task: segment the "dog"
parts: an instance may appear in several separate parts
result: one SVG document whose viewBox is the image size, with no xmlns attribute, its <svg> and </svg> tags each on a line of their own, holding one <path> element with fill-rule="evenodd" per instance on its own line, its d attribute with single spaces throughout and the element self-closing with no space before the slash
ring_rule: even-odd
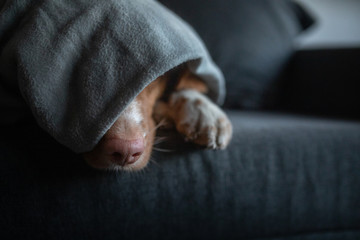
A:
<svg viewBox="0 0 360 240">
<path fill-rule="evenodd" d="M 100 169 L 132 171 L 141 170 L 148 164 L 154 144 L 156 129 L 165 123 L 169 126 L 174 126 L 179 133 L 187 140 L 204 147 L 212 149 L 225 149 L 231 140 L 232 134 L 232 125 L 226 114 L 206 96 L 208 89 L 201 79 L 194 75 L 185 67 L 179 67 L 159 77 L 147 86 L 126 108 L 102 138 L 95 148 L 89 152 L 84 153 L 83 156 L 89 165 L 95 168 Z"/>
</svg>

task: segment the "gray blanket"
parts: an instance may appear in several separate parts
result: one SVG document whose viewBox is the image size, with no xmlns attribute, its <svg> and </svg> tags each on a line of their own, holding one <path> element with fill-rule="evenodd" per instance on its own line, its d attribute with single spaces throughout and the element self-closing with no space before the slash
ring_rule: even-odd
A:
<svg viewBox="0 0 360 240">
<path fill-rule="evenodd" d="M 92 149 L 121 113 L 124 108 L 151 82 L 161 75 L 182 63 L 186 63 L 190 69 L 207 83 L 210 89 L 209 97 L 218 103 L 222 102 L 225 92 L 222 74 L 212 61 L 204 45 L 195 32 L 184 22 L 156 1 L 148 0 L 28 0 L 10 1 L 0 0 L 0 107 L 9 109 L 21 102 L 14 89 L 19 89 L 22 97 L 33 114 L 39 125 L 58 141 L 76 152 L 84 152 Z"/>
</svg>

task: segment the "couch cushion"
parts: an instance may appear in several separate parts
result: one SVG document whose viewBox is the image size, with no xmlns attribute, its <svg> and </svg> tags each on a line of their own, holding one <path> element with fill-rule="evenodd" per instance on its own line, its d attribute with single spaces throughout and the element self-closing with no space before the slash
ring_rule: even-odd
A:
<svg viewBox="0 0 360 240">
<path fill-rule="evenodd" d="M 205 150 L 182 144 L 167 144 L 182 150 L 171 153 L 153 153 L 153 162 L 144 171 L 132 174 L 103 172 L 90 169 L 79 157 L 55 142 L 34 125 L 26 125 L 2 128 L 0 138 L 0 204 L 0 236 L 4 239 L 52 239 L 134 239 L 141 237 L 148 239 L 245 239 L 251 238 L 298 239 L 359 239 L 360 165 L 360 122 L 328 120 L 278 114 L 229 112 L 230 117 L 234 124 L 234 138 L 227 151 Z"/>
<path fill-rule="evenodd" d="M 191 24 L 203 39 L 215 61 L 223 71 L 227 82 L 228 95 L 226 101 L 226 107 L 239 107 L 249 109 L 256 109 L 272 105 L 272 101 L 276 98 L 276 82 L 293 50 L 293 38 L 302 30 L 311 25 L 312 19 L 300 6 L 285 0 L 274 1 L 270 0 L 255 0 L 251 1 L 245 0 L 209 0 L 161 0 L 166 6 L 173 10 Z"/>
</svg>

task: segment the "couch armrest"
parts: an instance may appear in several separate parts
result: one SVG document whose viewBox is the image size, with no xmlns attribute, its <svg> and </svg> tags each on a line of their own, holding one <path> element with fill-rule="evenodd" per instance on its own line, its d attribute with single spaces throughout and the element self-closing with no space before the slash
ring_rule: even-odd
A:
<svg viewBox="0 0 360 240">
<path fill-rule="evenodd" d="M 351 49 L 336 49 L 300 50 L 296 52 L 289 64 L 282 82 L 280 104 L 282 109 L 304 113 L 328 115 L 343 117 L 360 117 L 360 48 L 353 48 Z"/>
</svg>

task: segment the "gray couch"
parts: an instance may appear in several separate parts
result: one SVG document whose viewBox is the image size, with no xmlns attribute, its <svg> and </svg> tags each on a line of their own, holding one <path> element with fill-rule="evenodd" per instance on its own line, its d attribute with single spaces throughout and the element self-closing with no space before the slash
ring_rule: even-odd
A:
<svg viewBox="0 0 360 240">
<path fill-rule="evenodd" d="M 169 153 L 153 152 L 151 164 L 144 170 L 136 173 L 102 172 L 92 169 L 84 163 L 80 156 L 59 144 L 37 126 L 31 117 L 13 124 L 1 126 L 0 145 L 0 239 L 273 239 L 360 239 L 360 120 L 359 74 L 360 49 L 295 51 L 291 42 L 297 34 L 311 25 L 312 20 L 303 9 L 286 1 L 247 1 L 163 0 L 165 4 L 191 23 L 203 38 L 216 62 L 222 69 L 227 80 L 228 95 L 225 104 L 226 110 L 234 126 L 233 140 L 226 151 L 205 150 L 184 142 L 175 133 L 161 132 L 172 137 L 162 147 L 174 150 Z"/>
</svg>

